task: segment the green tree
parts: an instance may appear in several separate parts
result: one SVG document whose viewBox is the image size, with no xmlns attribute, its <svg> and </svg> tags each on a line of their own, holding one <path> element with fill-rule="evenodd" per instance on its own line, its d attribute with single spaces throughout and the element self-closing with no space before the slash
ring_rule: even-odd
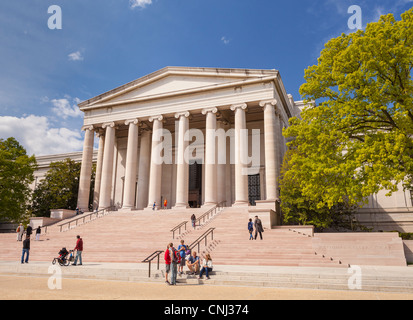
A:
<svg viewBox="0 0 413 320">
<path fill-rule="evenodd" d="M 73 210 L 77 207 L 78 187 L 80 174 L 81 164 L 68 158 L 63 161 L 55 162 L 50 164 L 50 168 L 43 179 L 36 188 L 33 194 L 33 202 L 31 208 L 33 214 L 37 216 L 42 216 L 46 217 L 50 216 L 50 209 L 69 209 Z"/>
<path fill-rule="evenodd" d="M 19 222 L 27 213 L 27 209 L 30 199 L 31 192 L 30 185 L 34 180 L 34 171 L 36 167 L 36 160 L 34 156 L 28 156 L 25 149 L 19 143 L 15 138 L 10 137 L 6 140 L 0 138 L 0 220 L 15 222 Z"/>
<path fill-rule="evenodd" d="M 295 202 L 308 201 L 312 203 L 312 207 L 322 215 L 326 207 L 329 211 L 335 206 L 345 204 L 352 206 L 360 204 L 370 195 L 384 189 L 388 190 L 390 195 L 397 190 L 400 183 L 407 189 L 412 189 L 413 167 L 413 83 L 412 79 L 413 57 L 413 8 L 402 14 L 401 21 L 396 21 L 392 14 L 382 16 L 378 22 L 368 24 L 366 29 L 348 35 L 344 34 L 328 42 L 322 52 L 317 64 L 308 68 L 305 72 L 305 83 L 300 87 L 300 92 L 307 101 L 319 102 L 308 107 L 301 113 L 301 119 L 292 119 L 290 127 L 283 133 L 294 141 L 289 143 L 290 153 L 284 166 L 289 168 L 283 174 L 282 209 L 292 208 Z M 304 198 L 296 201 L 289 195 L 294 192 L 284 189 L 287 185 Z"/>
</svg>

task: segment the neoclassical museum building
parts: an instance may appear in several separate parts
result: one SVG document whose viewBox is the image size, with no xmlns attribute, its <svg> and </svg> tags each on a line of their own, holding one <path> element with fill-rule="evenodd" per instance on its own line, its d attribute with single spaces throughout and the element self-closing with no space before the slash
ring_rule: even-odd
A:
<svg viewBox="0 0 413 320">
<path fill-rule="evenodd" d="M 92 164 L 96 163 L 95 185 L 93 199 L 93 209 L 113 207 L 131 210 L 158 209 L 166 205 L 167 209 L 197 207 L 221 204 L 227 206 L 254 206 L 258 204 L 276 203 L 279 196 L 278 180 L 287 142 L 281 131 L 289 125 L 289 118 L 298 116 L 305 103 L 295 101 L 286 91 L 279 72 L 274 70 L 167 67 L 78 104 L 84 113 L 84 126 L 85 136 L 83 153 L 38 157 L 40 168 L 38 172 L 39 180 L 47 168 L 47 164 L 59 158 L 70 157 L 82 161 L 78 206 L 85 211 L 89 210 L 90 189 Z M 395 224 L 408 228 L 413 222 L 411 193 L 401 190 L 391 197 L 385 197 L 385 191 L 370 197 L 369 204 L 360 210 L 359 219 L 366 224 L 384 229 L 393 228 Z"/>
</svg>

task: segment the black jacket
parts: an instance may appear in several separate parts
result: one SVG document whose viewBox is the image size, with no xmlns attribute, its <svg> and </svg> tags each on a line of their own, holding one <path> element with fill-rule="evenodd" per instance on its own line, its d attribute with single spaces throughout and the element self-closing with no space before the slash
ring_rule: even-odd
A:
<svg viewBox="0 0 413 320">
<path fill-rule="evenodd" d="M 30 250 L 30 239 L 25 239 L 23 242 L 23 249 L 27 249 Z"/>
</svg>

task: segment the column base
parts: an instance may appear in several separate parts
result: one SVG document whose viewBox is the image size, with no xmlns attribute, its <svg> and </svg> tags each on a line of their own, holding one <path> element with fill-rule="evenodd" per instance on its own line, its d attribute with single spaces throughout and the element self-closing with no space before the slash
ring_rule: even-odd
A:
<svg viewBox="0 0 413 320">
<path fill-rule="evenodd" d="M 201 205 L 201 208 L 210 207 L 216 206 L 218 204 L 216 203 L 208 202 L 210 203 L 203 203 L 205 204 Z"/>
<path fill-rule="evenodd" d="M 248 201 L 237 201 L 231 206 L 234 207 L 249 207 L 250 205 Z"/>
<path fill-rule="evenodd" d="M 186 209 L 190 208 L 188 204 L 181 203 L 183 204 L 177 204 L 173 207 L 172 208 L 173 210 Z"/>
</svg>

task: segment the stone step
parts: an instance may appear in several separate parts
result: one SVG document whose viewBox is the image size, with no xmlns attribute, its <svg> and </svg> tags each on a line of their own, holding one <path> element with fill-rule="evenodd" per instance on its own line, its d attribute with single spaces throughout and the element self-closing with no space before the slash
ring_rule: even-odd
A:
<svg viewBox="0 0 413 320">
<path fill-rule="evenodd" d="M 349 274 L 346 269 L 322 268 L 273 268 L 256 269 L 249 267 L 243 271 L 239 271 L 240 266 L 214 266 L 215 270 L 210 275 L 210 279 L 200 279 L 196 276 L 186 274 L 177 276 L 178 284 L 205 285 L 244 286 L 263 287 L 342 290 L 352 290 L 349 286 Z M 163 263 L 160 270 L 156 270 L 156 264 L 152 264 L 152 277 L 148 279 L 148 264 L 114 264 L 88 263 L 90 265 L 61 267 L 62 278 L 107 280 L 141 282 L 164 282 L 165 276 Z M 413 293 L 413 268 L 393 269 L 377 268 L 362 269 L 361 291 L 380 291 Z M 51 263 L 31 263 L 22 265 L 15 262 L 0 262 L 0 274 L 43 277 L 48 278 L 53 274 L 53 270 L 49 270 Z"/>
</svg>

